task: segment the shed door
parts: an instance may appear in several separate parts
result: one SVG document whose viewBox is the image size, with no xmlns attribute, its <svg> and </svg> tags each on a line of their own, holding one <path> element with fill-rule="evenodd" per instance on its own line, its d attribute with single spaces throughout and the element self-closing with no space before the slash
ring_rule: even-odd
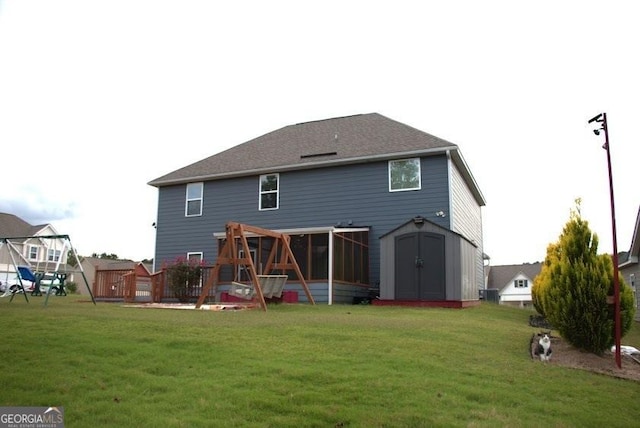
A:
<svg viewBox="0 0 640 428">
<path fill-rule="evenodd" d="M 401 235 L 395 238 L 395 298 L 399 300 L 445 300 L 445 242 L 444 235 L 420 232 Z"/>
</svg>

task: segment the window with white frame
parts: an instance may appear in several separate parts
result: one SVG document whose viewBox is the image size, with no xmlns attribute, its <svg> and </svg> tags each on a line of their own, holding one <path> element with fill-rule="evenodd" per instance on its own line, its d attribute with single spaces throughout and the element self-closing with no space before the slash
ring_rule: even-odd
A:
<svg viewBox="0 0 640 428">
<path fill-rule="evenodd" d="M 47 252 L 47 261 L 57 262 L 60 260 L 61 252 L 60 250 L 50 249 L 48 249 Z"/>
<path fill-rule="evenodd" d="M 528 280 L 526 279 L 516 279 L 515 281 L 514 279 L 514 284 L 515 288 L 528 288 Z"/>
<path fill-rule="evenodd" d="M 412 159 L 392 160 L 388 162 L 389 186 L 389 191 L 392 192 L 399 191 L 420 190 L 421 188 L 420 158 L 413 158 Z"/>
<path fill-rule="evenodd" d="M 190 266 L 194 266 L 201 265 L 203 262 L 203 253 L 201 252 L 188 252 L 187 255 L 187 261 L 189 265 Z M 197 286 L 202 287 L 203 283 L 203 277 L 201 274 L 200 279 L 199 285 Z"/>
<path fill-rule="evenodd" d="M 31 245 L 28 248 L 29 251 L 28 256 L 29 260 L 38 260 L 39 251 L 39 247 Z"/>
<path fill-rule="evenodd" d="M 259 210 L 271 210 L 278 209 L 279 201 L 279 174 L 266 174 L 260 176 L 259 208 Z"/>
<path fill-rule="evenodd" d="M 185 215 L 188 217 L 191 216 L 202 216 L 203 189 L 203 185 L 202 181 L 197 183 L 191 183 L 187 184 L 186 193 Z"/>
</svg>

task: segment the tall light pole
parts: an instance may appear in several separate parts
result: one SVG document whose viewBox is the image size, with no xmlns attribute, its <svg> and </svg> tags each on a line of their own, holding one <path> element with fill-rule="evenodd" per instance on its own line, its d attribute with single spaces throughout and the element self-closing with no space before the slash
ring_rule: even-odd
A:
<svg viewBox="0 0 640 428">
<path fill-rule="evenodd" d="M 615 359 L 617 367 L 621 369 L 621 356 L 620 352 L 621 342 L 621 328 L 620 305 L 620 292 L 618 262 L 617 237 L 616 229 L 615 212 L 614 196 L 612 172 L 609 140 L 606 113 L 602 113 L 589 120 L 589 123 L 599 123 L 601 127 L 593 130 L 596 135 L 600 135 L 600 131 L 604 131 L 605 138 L 605 142 L 603 146 L 607 153 L 608 172 L 609 180 L 612 227 L 613 248 L 614 290 L 614 312 L 615 334 Z"/>
</svg>

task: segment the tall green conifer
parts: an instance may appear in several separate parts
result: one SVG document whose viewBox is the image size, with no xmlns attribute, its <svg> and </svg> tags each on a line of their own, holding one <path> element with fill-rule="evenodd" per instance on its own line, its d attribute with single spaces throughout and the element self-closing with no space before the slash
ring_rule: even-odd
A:
<svg viewBox="0 0 640 428">
<path fill-rule="evenodd" d="M 606 254 L 597 255 L 598 237 L 589 230 L 588 222 L 580 217 L 580 199 L 576 203 L 576 209 L 571 211 L 570 220 L 565 226 L 557 243 L 549 245 L 546 258 L 539 275 L 535 278 L 532 295 L 535 307 L 560 333 L 569 342 L 579 348 L 590 352 L 601 353 L 614 343 L 614 321 L 613 306 L 608 301 L 607 296 L 613 295 L 613 267 L 611 256 Z M 630 288 L 620 277 L 621 323 L 622 336 L 631 328 L 634 315 L 633 296 Z"/>
</svg>

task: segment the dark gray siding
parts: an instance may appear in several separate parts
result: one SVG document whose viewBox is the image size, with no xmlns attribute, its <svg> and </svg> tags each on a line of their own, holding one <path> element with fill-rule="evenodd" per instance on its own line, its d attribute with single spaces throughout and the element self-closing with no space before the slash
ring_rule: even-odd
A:
<svg viewBox="0 0 640 428">
<path fill-rule="evenodd" d="M 161 187 L 159 193 L 156 250 L 157 269 L 161 267 L 163 261 L 169 261 L 188 252 L 202 252 L 206 262 L 214 262 L 217 251 L 217 244 L 213 238 L 213 232 L 224 232 L 224 226 L 229 220 L 272 229 L 286 229 L 304 227 L 334 226 L 338 224 L 370 227 L 369 243 L 370 247 L 370 276 L 372 286 L 378 282 L 380 265 L 379 237 L 418 214 L 449 229 L 449 216 L 443 218 L 435 216 L 436 211 L 448 211 L 449 203 L 447 159 L 445 155 L 439 155 L 421 159 L 422 190 L 418 191 L 388 192 L 388 165 L 387 161 L 302 171 L 285 172 L 280 174 L 279 210 L 258 211 L 258 176 L 206 182 L 204 186 L 203 216 L 197 217 L 185 217 L 185 185 Z"/>
</svg>

